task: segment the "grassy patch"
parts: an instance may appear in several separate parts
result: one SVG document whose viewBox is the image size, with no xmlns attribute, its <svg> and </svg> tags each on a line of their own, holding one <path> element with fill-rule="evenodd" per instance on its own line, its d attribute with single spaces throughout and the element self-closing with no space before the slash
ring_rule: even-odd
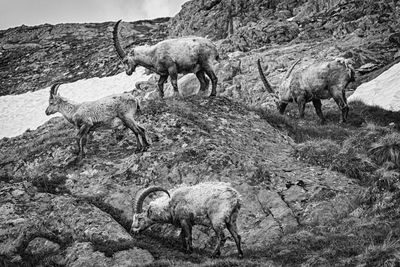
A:
<svg viewBox="0 0 400 267">
<path fill-rule="evenodd" d="M 297 145 L 294 150 L 294 156 L 299 159 L 303 161 L 313 165 L 317 165 L 325 167 L 330 167 L 333 160 L 339 151 L 340 147 L 336 142 L 328 139 L 324 139 L 318 140 L 307 141 L 303 143 Z"/>
<path fill-rule="evenodd" d="M 358 116 L 362 118 L 367 123 L 372 123 L 381 126 L 388 126 L 392 123 L 392 127 L 396 129 L 396 130 L 400 130 L 400 112 L 387 111 L 377 106 L 368 106 L 363 103 L 359 101 L 355 101 L 350 103 L 350 111 L 349 116 Z"/>
<path fill-rule="evenodd" d="M 187 261 L 171 260 L 158 260 L 149 264 L 143 266 L 148 267 L 158 267 L 187 266 L 210 267 L 233 267 L 237 266 L 238 267 L 242 266 L 251 267 L 266 266 L 266 267 L 270 266 L 272 267 L 277 265 L 269 264 L 266 262 L 256 261 L 248 259 L 243 259 L 241 260 L 237 259 L 228 258 L 224 259 L 208 259 L 201 263 L 188 263 Z"/>
<path fill-rule="evenodd" d="M 279 114 L 277 111 L 266 110 L 256 109 L 254 111 L 274 127 L 285 132 L 297 143 L 305 142 L 310 140 L 321 139 L 329 139 L 335 141 L 341 141 L 348 137 L 351 133 L 348 128 L 338 125 L 335 123 L 329 123 L 325 125 L 320 125 L 318 122 L 318 118 L 314 116 L 310 116 L 310 118 L 306 121 L 302 120 L 286 115 Z"/>
<path fill-rule="evenodd" d="M 357 179 L 363 183 L 368 183 L 369 179 L 370 181 L 371 174 L 377 168 L 365 155 L 359 154 L 354 150 L 350 150 L 346 151 L 341 151 L 340 153 L 336 154 L 332 162 L 331 167 L 332 170 L 340 172 L 351 178 Z"/>
<path fill-rule="evenodd" d="M 317 125 L 317 117 L 311 108 L 306 108 L 306 115 L 304 120 L 299 120 L 295 105 L 288 106 L 287 114 L 282 115 L 275 111 L 263 110 L 255 110 L 259 115 L 274 127 L 287 133 L 296 143 L 293 153 L 300 160 L 309 164 L 321 166 L 342 173 L 348 177 L 357 179 L 364 188 L 354 201 L 355 206 L 359 207 L 361 215 L 350 216 L 344 219 L 336 225 L 301 229 L 295 233 L 285 236 L 276 244 L 264 252 L 264 257 L 284 266 L 295 266 L 299 265 L 316 266 L 400 266 L 399 240 L 400 234 L 400 228 L 397 223 L 400 216 L 400 137 L 400 112 L 390 112 L 377 107 L 369 107 L 360 102 L 350 103 L 349 121 L 343 125 L 338 125 L 335 121 L 339 115 L 338 111 L 329 106 L 325 108 L 324 113 L 327 119 L 327 125 Z M 258 259 L 263 252 L 252 251 L 250 256 L 254 259 Z"/>
<path fill-rule="evenodd" d="M 360 261 L 361 265 L 368 266 L 400 266 L 400 243 L 398 239 L 392 236 L 391 232 L 382 243 L 376 244 L 373 243 L 368 246 L 362 254 L 358 256 L 361 260 Z"/>
<path fill-rule="evenodd" d="M 191 125 L 199 128 L 204 131 L 208 133 L 210 133 L 212 130 L 211 126 L 207 124 L 205 119 L 203 118 L 199 112 L 194 112 L 189 108 L 185 107 L 181 107 L 177 105 L 175 105 L 170 107 L 170 112 L 173 113 L 177 114 L 182 121 L 183 119 L 182 123 Z"/>
</svg>

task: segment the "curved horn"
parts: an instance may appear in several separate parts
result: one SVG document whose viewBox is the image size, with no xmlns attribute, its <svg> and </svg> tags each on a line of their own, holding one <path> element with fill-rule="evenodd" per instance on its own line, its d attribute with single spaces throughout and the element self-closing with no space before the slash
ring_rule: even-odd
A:
<svg viewBox="0 0 400 267">
<path fill-rule="evenodd" d="M 296 62 L 294 62 L 288 71 L 285 77 L 285 80 L 289 77 L 295 66 L 296 65 L 300 62 L 301 58 L 300 57 L 297 61 L 296 59 Z"/>
<path fill-rule="evenodd" d="M 264 86 L 269 93 L 274 93 L 274 91 L 269 83 L 266 78 L 264 74 L 261 66 L 260 59 L 257 60 L 258 69 L 261 79 L 264 85 Z"/>
<path fill-rule="evenodd" d="M 50 98 L 51 98 L 58 93 L 58 90 L 59 86 L 63 83 L 58 82 L 58 83 L 53 84 L 50 89 Z"/>
<path fill-rule="evenodd" d="M 161 187 L 157 186 L 153 186 L 144 190 L 138 197 L 135 204 L 134 205 L 134 213 L 141 213 L 142 211 L 143 203 L 145 198 L 150 194 L 157 191 L 162 191 L 168 194 L 169 198 L 170 196 L 169 192 L 165 189 Z"/>
<path fill-rule="evenodd" d="M 113 36 L 114 46 L 119 57 L 122 59 L 126 57 L 126 53 L 123 50 L 120 44 L 118 36 L 118 28 L 121 21 L 120 19 L 115 25 L 113 31 Z"/>
</svg>

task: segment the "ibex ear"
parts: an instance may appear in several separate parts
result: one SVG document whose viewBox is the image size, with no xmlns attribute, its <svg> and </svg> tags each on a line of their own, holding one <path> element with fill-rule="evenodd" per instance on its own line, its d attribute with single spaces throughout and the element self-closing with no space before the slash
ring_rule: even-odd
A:
<svg viewBox="0 0 400 267">
<path fill-rule="evenodd" d="M 152 214 L 152 212 L 150 208 L 147 210 L 147 217 L 150 217 Z"/>
</svg>

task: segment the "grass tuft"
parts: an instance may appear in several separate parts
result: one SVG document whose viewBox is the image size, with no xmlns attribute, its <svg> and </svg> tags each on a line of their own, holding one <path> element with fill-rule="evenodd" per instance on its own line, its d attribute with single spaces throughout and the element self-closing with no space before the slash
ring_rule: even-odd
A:
<svg viewBox="0 0 400 267">
<path fill-rule="evenodd" d="M 334 159 L 331 165 L 331 169 L 342 173 L 351 178 L 357 179 L 364 184 L 368 184 L 371 178 L 371 173 L 377 169 L 376 165 L 371 162 L 365 155 L 360 154 L 355 150 L 348 150 L 345 152 L 341 152 L 335 155 Z"/>
<path fill-rule="evenodd" d="M 380 138 L 377 142 L 372 144 L 368 152 L 369 156 L 378 164 L 382 164 L 386 162 L 390 162 L 394 164 L 396 168 L 400 168 L 400 134 L 395 132 L 396 133 L 391 133 L 384 136 Z"/>
<path fill-rule="evenodd" d="M 400 244 L 398 239 L 393 237 L 391 232 L 389 234 L 383 242 L 379 244 L 372 244 L 367 247 L 364 253 L 358 256 L 361 260 L 362 266 L 400 266 Z"/>
<path fill-rule="evenodd" d="M 294 156 L 300 160 L 309 164 L 322 166 L 328 168 L 331 166 L 333 160 L 339 151 L 341 147 L 336 142 L 328 139 L 316 139 L 318 140 L 307 141 L 303 143 L 296 145 L 294 152 Z"/>
</svg>

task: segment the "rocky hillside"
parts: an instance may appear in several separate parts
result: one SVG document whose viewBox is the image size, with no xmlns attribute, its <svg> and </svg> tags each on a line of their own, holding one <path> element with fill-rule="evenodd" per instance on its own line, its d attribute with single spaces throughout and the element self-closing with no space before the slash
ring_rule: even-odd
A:
<svg viewBox="0 0 400 267">
<path fill-rule="evenodd" d="M 320 0 L 286 1 L 193 0 L 184 4 L 180 13 L 174 18 L 125 23 L 121 33 L 127 49 L 137 44 L 152 43 L 170 36 L 195 34 L 212 37 L 218 47 L 222 58 L 215 66 L 219 80 L 217 97 L 190 96 L 198 91 L 198 83 L 194 75 L 186 75 L 178 81 L 183 97 L 159 100 L 155 91 L 157 75 L 139 83 L 133 93 L 142 99 L 143 113 L 136 119 L 147 131 L 151 144 L 149 151 L 135 154 L 136 143 L 133 134 L 127 131 L 121 140 L 109 130 L 95 132 L 88 142 L 86 158 L 76 164 L 72 163 L 75 147 L 75 129 L 62 118 L 54 118 L 39 128 L 14 138 L 2 138 L 0 144 L 0 266 L 200 266 L 399 266 L 399 258 L 400 156 L 399 114 L 351 102 L 348 124 L 338 125 L 339 111 L 334 101 L 322 101 L 328 124 L 319 126 L 313 107 L 307 107 L 305 119 L 299 121 L 296 105 L 290 105 L 283 116 L 277 113 L 273 99 L 263 88 L 255 63 L 260 57 L 265 72 L 273 87 L 277 86 L 293 62 L 302 57 L 300 68 L 317 61 L 342 57 L 353 59 L 357 74 L 356 85 L 371 79 L 398 61 L 400 12 L 400 1 Z M 0 32 L 1 95 L 16 94 L 45 87 L 56 79 L 73 80 L 90 77 L 112 75 L 122 71 L 112 46 L 112 22 L 100 24 L 72 24 L 14 28 Z M 195 227 L 193 232 L 194 254 L 185 254 L 180 243 L 179 229 L 166 225 L 157 225 L 139 235 L 129 233 L 132 217 L 132 200 L 137 192 L 147 186 L 159 185 L 168 189 L 183 183 L 194 184 L 204 181 L 228 181 L 242 194 L 243 202 L 238 221 L 239 232 L 243 240 L 244 259 L 237 259 L 234 241 L 228 237 L 220 259 L 210 258 L 215 239 L 213 231 L 204 227 Z M 171 87 L 167 86 L 166 96 L 171 95 Z"/>
<path fill-rule="evenodd" d="M 62 80 L 68 82 L 86 78 L 110 76 L 122 71 L 119 66 L 119 61 L 114 49 L 112 39 L 112 30 L 115 22 L 107 22 L 103 23 L 43 25 L 30 27 L 23 26 L 0 31 L 0 95 L 17 94 L 44 88 L 57 80 Z M 168 36 L 167 25 L 169 18 L 162 18 L 150 21 L 140 21 L 129 23 L 124 23 L 121 32 L 121 39 L 128 48 L 133 45 L 156 43 Z"/>
<path fill-rule="evenodd" d="M 2 180 L 1 237 L 0 251 L 6 261 L 25 262 L 32 256 L 39 260 L 42 255 L 49 255 L 46 261 L 74 266 L 91 262 L 121 262 L 126 261 L 151 262 L 154 256 L 157 260 L 171 257 L 146 246 L 128 233 L 132 215 L 131 202 L 138 189 L 152 185 L 159 185 L 170 188 L 182 183 L 191 184 L 206 181 L 230 181 L 243 197 L 243 206 L 240 212 L 239 226 L 246 253 L 259 250 L 293 232 L 301 225 L 323 226 L 345 217 L 354 210 L 354 196 L 361 188 L 343 175 L 318 167 L 313 167 L 298 161 L 292 154 L 293 141 L 272 127 L 259 116 L 242 105 L 224 98 L 212 100 L 194 97 L 181 101 L 151 102 L 139 122 L 147 129 L 153 142 L 147 153 L 133 154 L 136 145 L 131 132 L 119 143 L 108 131 L 96 133 L 88 146 L 88 157 L 79 165 L 68 167 L 67 163 L 74 145 L 71 127 L 62 118 L 53 119 L 38 130 L 1 143 Z M 189 258 L 207 260 L 213 243 L 208 240 L 212 232 L 208 229 L 199 227 L 194 233 L 195 255 Z M 164 238 L 175 238 L 176 230 L 170 226 L 158 230 Z M 222 255 L 232 257 L 235 253 L 234 243 L 230 239 Z M 179 245 L 172 254 L 179 259 Z M 171 249 L 166 246 L 163 251 Z"/>
<path fill-rule="evenodd" d="M 255 85 L 254 79 L 257 74 L 255 63 L 256 57 L 262 58 L 270 73 L 275 85 L 274 79 L 280 80 L 284 72 L 298 57 L 306 61 L 305 65 L 310 64 L 309 60 L 324 60 L 328 58 L 342 56 L 354 60 L 354 66 L 357 70 L 357 82 L 354 86 L 375 77 L 389 64 L 399 61 L 400 34 L 398 30 L 400 26 L 400 4 L 396 1 L 365 1 L 361 0 L 331 1 L 291 1 L 268 1 L 254 0 L 250 1 L 230 0 L 207 0 L 203 1 L 189 1 L 182 6 L 182 10 L 171 20 L 171 34 L 177 36 L 193 34 L 211 37 L 218 41 L 220 53 L 236 52 L 230 55 L 230 60 L 241 62 L 242 70 L 244 75 L 240 76 L 234 84 L 239 84 L 244 92 L 251 92 Z"/>
</svg>

